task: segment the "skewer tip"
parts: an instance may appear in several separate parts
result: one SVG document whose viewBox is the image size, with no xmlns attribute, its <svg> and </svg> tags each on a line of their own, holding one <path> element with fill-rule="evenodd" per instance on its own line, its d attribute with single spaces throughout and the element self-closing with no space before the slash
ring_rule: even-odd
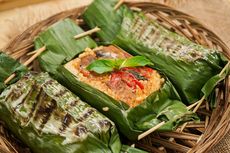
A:
<svg viewBox="0 0 230 153">
<path fill-rule="evenodd" d="M 74 38 L 77 39 L 84 37 L 88 35 L 90 35 L 101 30 L 100 28 L 96 26 L 96 27 L 92 29 L 82 33 L 75 35 Z"/>
<path fill-rule="evenodd" d="M 116 10 L 124 3 L 124 0 L 119 0 L 117 4 L 115 5 L 113 9 Z"/>
<path fill-rule="evenodd" d="M 165 121 L 163 121 L 161 122 L 155 126 L 148 130 L 144 132 L 138 136 L 138 140 L 142 139 L 151 133 L 155 131 L 165 124 Z"/>
</svg>

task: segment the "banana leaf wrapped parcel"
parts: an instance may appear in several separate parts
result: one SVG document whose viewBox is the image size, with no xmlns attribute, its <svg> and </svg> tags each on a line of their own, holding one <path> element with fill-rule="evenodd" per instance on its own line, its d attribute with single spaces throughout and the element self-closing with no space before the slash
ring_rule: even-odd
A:
<svg viewBox="0 0 230 153">
<path fill-rule="evenodd" d="M 17 82 L 11 85 L 4 90 L 0 96 L 0 119 L 5 122 L 11 131 L 27 145 L 30 147 L 33 152 L 54 153 L 92 153 L 96 152 L 101 153 L 119 153 L 121 149 L 121 143 L 114 123 L 96 110 L 85 103 L 67 89 L 54 80 L 46 73 L 35 74 L 30 72 L 25 75 Z"/>
<path fill-rule="evenodd" d="M 207 81 L 219 73 L 225 65 L 227 60 L 221 53 L 215 50 L 206 48 L 200 45 L 194 43 L 182 36 L 168 30 L 155 21 L 150 19 L 142 12 L 135 12 L 124 5 L 120 6 L 116 11 L 114 8 L 118 1 L 116 0 L 95 0 L 86 10 L 83 15 L 84 20 L 90 28 L 97 26 L 102 29 L 97 33 L 98 35 L 104 43 L 111 43 L 119 46 L 133 55 L 141 55 L 146 57 L 154 63 L 153 67 L 161 71 L 170 79 L 180 95 L 185 104 L 197 102 L 204 94 L 207 98 L 217 81 L 211 81 L 211 86 L 207 91 L 207 86 L 203 88 Z M 224 73 L 226 77 L 228 73 Z"/>
<path fill-rule="evenodd" d="M 40 64 L 44 71 L 48 72 L 60 82 L 82 99 L 111 119 L 117 126 L 120 132 L 131 140 L 136 140 L 139 134 L 164 121 L 167 123 L 158 130 L 174 130 L 178 125 L 187 121 L 198 120 L 197 116 L 186 108 L 186 107 L 181 101 L 175 89 L 168 79 L 155 70 L 148 67 L 151 62 L 143 56 L 132 56 L 126 52 L 115 46 L 105 46 L 95 47 L 98 45 L 88 36 L 75 40 L 74 37 L 77 34 L 82 33 L 82 29 L 75 24 L 70 19 L 66 19 L 55 24 L 39 34 L 35 41 L 36 49 L 45 45 L 47 50 L 39 56 Z M 68 27 L 68 31 L 62 29 Z M 69 50 L 72 51 L 70 56 Z"/>
</svg>

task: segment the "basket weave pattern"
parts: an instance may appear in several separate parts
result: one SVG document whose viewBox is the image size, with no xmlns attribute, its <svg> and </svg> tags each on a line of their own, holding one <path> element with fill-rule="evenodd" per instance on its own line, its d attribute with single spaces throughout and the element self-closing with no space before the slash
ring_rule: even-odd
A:
<svg viewBox="0 0 230 153">
<path fill-rule="evenodd" d="M 207 152 L 213 146 L 218 143 L 221 138 L 230 130 L 230 117 L 229 92 L 230 82 L 228 76 L 223 83 L 219 84 L 216 90 L 217 102 L 217 106 L 214 110 L 210 110 L 207 102 L 200 106 L 197 112 L 201 119 L 201 123 L 189 123 L 183 132 L 174 131 L 176 132 L 153 133 L 135 144 L 138 147 L 150 152 L 162 153 L 174 150 L 180 152 Z M 219 37 L 205 27 L 195 19 L 188 15 L 161 4 L 151 3 L 127 3 L 130 7 L 136 10 L 140 9 L 150 18 L 157 21 L 166 28 L 179 34 L 183 35 L 192 41 L 210 48 L 217 49 L 225 54 L 230 60 L 230 50 Z M 16 59 L 18 59 L 23 62 L 30 57 L 27 53 L 34 50 L 33 41 L 36 36 L 42 31 L 54 23 L 67 17 L 77 21 L 75 22 L 84 28 L 84 23 L 80 18 L 85 7 L 82 7 L 60 13 L 38 23 L 29 28 L 20 35 L 15 38 L 5 49 L 6 52 Z M 4 128 L 1 125 L 0 132 L 1 136 L 0 143 L 0 152 L 8 152 L 12 153 L 17 152 L 30 152 L 28 148 L 25 147 Z M 38 63 L 36 60 L 30 65 L 31 70 L 39 71 Z"/>
</svg>

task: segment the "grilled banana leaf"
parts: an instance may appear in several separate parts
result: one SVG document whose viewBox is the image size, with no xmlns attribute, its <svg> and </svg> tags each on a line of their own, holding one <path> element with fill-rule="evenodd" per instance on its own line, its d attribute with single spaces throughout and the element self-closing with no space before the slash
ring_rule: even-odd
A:
<svg viewBox="0 0 230 153">
<path fill-rule="evenodd" d="M 130 139 L 135 140 L 139 134 L 163 121 L 168 122 L 159 130 L 172 130 L 176 128 L 180 124 L 184 122 L 193 120 L 197 120 L 197 116 L 191 112 L 187 110 L 185 105 L 181 102 L 179 97 L 172 84 L 167 80 L 165 84 L 159 91 L 155 92 L 150 96 L 140 105 L 136 107 L 131 109 L 124 103 L 120 101 L 116 101 L 108 95 L 80 81 L 75 77 L 66 69 L 62 66 L 63 62 L 62 59 L 67 59 L 67 55 L 60 53 L 66 52 L 67 48 L 58 49 L 53 47 L 44 53 L 41 57 L 42 60 L 40 64 L 46 66 L 42 66 L 44 71 L 51 72 L 57 72 L 53 75 L 63 84 L 86 101 L 92 106 L 102 112 L 112 120 L 116 123 L 119 129 L 124 135 Z M 56 46 L 57 43 L 60 46 L 68 45 L 68 38 L 66 41 L 58 40 L 54 38 L 57 35 L 66 35 L 60 28 L 65 24 L 73 24 L 70 22 L 62 21 L 40 34 L 35 42 L 37 47 L 44 46 Z M 53 57 L 49 56 L 49 52 L 60 55 L 60 58 L 55 60 L 60 60 L 55 62 L 60 64 L 58 69 L 53 69 L 52 65 L 54 65 L 52 62 Z M 108 107 L 109 111 L 105 112 L 101 109 L 104 107 Z M 88 43 L 86 38 L 84 44 L 90 44 L 92 40 Z M 53 27 L 62 25 L 58 29 Z M 55 35 L 49 34 L 51 30 Z M 68 36 L 71 38 L 74 36 L 73 34 Z M 56 41 L 44 41 L 48 39 Z M 81 50 L 77 48 L 73 48 L 76 50 Z M 77 44 L 79 40 L 75 40 Z M 67 31 L 70 32 L 70 29 Z M 80 52 L 76 52 L 76 54 Z M 67 61 L 71 59 L 65 60 Z M 49 62 L 49 64 L 45 64 Z M 63 26 L 66 27 L 67 25 Z"/>
<path fill-rule="evenodd" d="M 6 89 L 6 84 L 5 86 L 4 82 L 11 74 L 15 73 L 17 74 L 15 78 L 8 83 L 10 84 L 18 80 L 27 70 L 27 68 L 22 65 L 17 61 L 13 59 L 4 53 L 2 52 L 0 52 L 0 94 L 1 92 L 5 87 Z"/>
<path fill-rule="evenodd" d="M 192 42 L 186 38 L 168 30 L 156 22 L 149 19 L 143 14 L 145 13 L 134 12 L 124 5 L 123 5 L 117 10 L 113 9 L 118 0 L 95 0 L 86 10 L 83 15 L 84 20 L 91 28 L 97 26 L 101 27 L 101 32 L 97 33 L 103 42 L 112 43 L 117 45 L 134 55 L 141 55 L 150 59 L 154 64 L 154 68 L 155 68 L 161 71 L 170 79 L 180 95 L 182 99 L 186 104 L 194 102 L 198 100 L 204 95 L 207 97 L 210 92 L 206 91 L 203 87 L 208 80 L 219 73 L 226 63 L 227 59 L 218 51 L 206 48 Z M 112 28 L 113 32 L 108 27 L 115 27 L 117 28 Z M 213 82 L 212 86 L 217 83 L 212 81 Z M 213 89 L 212 87 L 207 90 Z"/>
<path fill-rule="evenodd" d="M 121 146 L 118 133 L 117 132 L 114 123 L 98 112 L 98 111 L 82 101 L 68 90 L 50 77 L 47 73 L 35 74 L 29 73 L 24 76 L 16 83 L 10 86 L 3 91 L 0 97 L 0 119 L 3 120 L 13 133 L 31 148 L 32 152 L 54 153 L 116 153 L 120 152 Z"/>
</svg>

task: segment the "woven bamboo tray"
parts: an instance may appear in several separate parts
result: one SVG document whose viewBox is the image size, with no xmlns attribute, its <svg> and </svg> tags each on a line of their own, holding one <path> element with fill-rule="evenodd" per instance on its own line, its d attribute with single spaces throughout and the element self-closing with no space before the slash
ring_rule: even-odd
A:
<svg viewBox="0 0 230 153">
<path fill-rule="evenodd" d="M 161 132 L 163 133 L 154 132 L 143 139 L 135 143 L 136 147 L 147 151 L 156 153 L 177 152 L 191 152 L 189 153 L 198 152 L 196 153 L 208 152 L 230 129 L 230 111 L 229 94 L 230 80 L 228 76 L 224 81 L 218 84 L 216 91 L 217 101 L 217 106 L 213 111 L 209 107 L 208 102 L 203 102 L 196 112 L 201 118 L 201 123 L 188 123 L 182 133 L 180 132 L 181 126 L 175 132 Z M 153 3 L 127 3 L 131 8 L 140 11 L 144 11 L 149 18 L 156 20 L 162 25 L 170 30 L 182 35 L 183 35 L 192 41 L 205 46 L 216 49 L 222 52 L 230 59 L 230 50 L 220 38 L 194 18 L 186 14 L 164 5 Z M 16 59 L 20 60 L 22 63 L 30 57 L 27 53 L 34 50 L 33 41 L 34 39 L 40 32 L 59 20 L 66 18 L 71 18 L 84 29 L 87 30 L 81 17 L 81 13 L 84 11 L 84 7 L 82 7 L 62 12 L 55 15 L 32 26 L 25 31 L 8 44 L 4 51 Z M 0 125 L 0 152 L 7 153 L 14 153 L 18 152 L 25 153 L 30 153 L 30 149 L 23 144 L 17 139 L 5 128 L 3 122 Z M 36 60 L 28 67 L 35 71 L 40 71 L 37 60 Z M 128 144 L 132 144 L 131 142 L 127 142 Z"/>
</svg>

